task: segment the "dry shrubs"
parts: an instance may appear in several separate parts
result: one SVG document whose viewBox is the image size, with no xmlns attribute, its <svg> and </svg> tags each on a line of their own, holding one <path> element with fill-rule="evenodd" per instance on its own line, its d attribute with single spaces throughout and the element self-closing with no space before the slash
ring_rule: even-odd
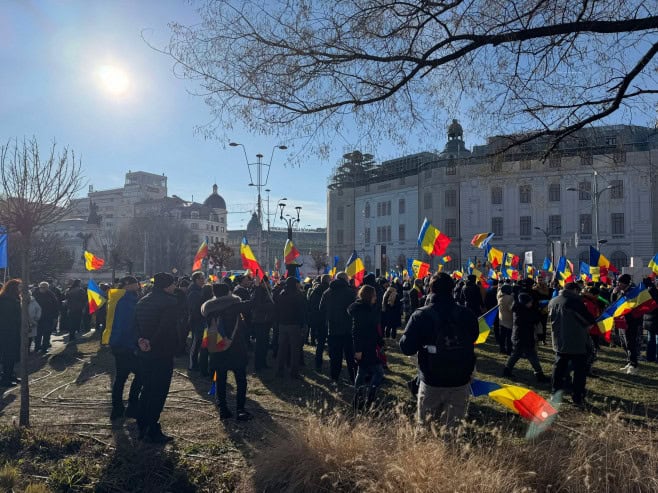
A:
<svg viewBox="0 0 658 493">
<path fill-rule="evenodd" d="M 592 492 L 615 491 L 658 492 L 658 450 L 654 445 L 651 431 L 647 428 L 638 428 L 623 422 L 618 416 L 611 416 L 573 432 L 557 426 L 533 442 L 522 441 L 509 431 L 466 424 L 457 434 L 447 437 L 440 433 L 420 433 L 403 417 L 349 419 L 337 415 L 326 418 L 311 417 L 282 442 L 263 452 L 254 462 L 253 489 L 257 491 L 280 492 L 354 491 L 365 492 L 466 492 L 489 493 L 544 491 Z"/>
</svg>

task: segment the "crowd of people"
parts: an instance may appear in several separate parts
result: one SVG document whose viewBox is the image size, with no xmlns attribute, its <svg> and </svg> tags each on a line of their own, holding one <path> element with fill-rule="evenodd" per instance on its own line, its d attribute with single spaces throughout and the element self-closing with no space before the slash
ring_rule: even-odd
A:
<svg viewBox="0 0 658 493">
<path fill-rule="evenodd" d="M 314 371 L 325 372 L 325 350 L 329 358 L 328 374 L 335 388 L 354 385 L 354 409 L 369 409 L 387 372 L 386 339 L 397 341 L 403 354 L 417 357 L 418 377 L 408 383 L 417 400 L 417 418 L 421 422 L 433 417 L 452 424 L 465 415 L 469 394 L 469 383 L 476 369 L 478 318 L 496 306 L 499 310 L 492 330 L 500 352 L 508 356 L 501 376 L 514 380 L 513 369 L 520 358 L 529 360 L 538 383 L 550 382 L 553 395 L 569 390 L 575 405 L 585 406 L 586 378 L 595 376 L 594 364 L 600 344 L 608 344 L 594 322 L 608 304 L 623 296 L 632 286 L 630 275 L 621 275 L 614 286 L 577 282 L 549 286 L 542 279 L 496 282 L 484 290 L 473 275 L 458 283 L 444 273 L 404 282 L 366 275 L 358 289 L 344 271 L 302 282 L 292 276 L 273 283 L 266 277 L 244 275 L 212 282 L 201 272 L 176 279 L 168 273 L 158 273 L 147 286 L 131 275 L 117 281 L 120 297 L 113 306 L 111 329 L 108 341 L 116 364 L 110 419 L 136 418 L 141 439 L 157 443 L 169 442 L 159 423 L 173 374 L 175 357 L 185 354 L 190 372 L 215 383 L 218 412 L 221 419 L 249 420 L 251 416 L 246 407 L 248 365 L 253 352 L 253 369 L 257 375 L 273 366 L 276 378 L 298 380 L 304 361 L 304 344 L 314 346 Z M 74 280 L 64 292 L 51 282 L 44 281 L 29 289 L 30 348 L 47 353 L 53 331 L 68 332 L 70 342 L 91 326 L 85 289 L 80 280 Z M 20 356 L 21 280 L 12 278 L 0 289 L 0 363 L 2 370 L 1 387 L 17 385 L 15 366 Z M 658 332 L 658 309 L 639 316 L 631 313 L 621 318 L 611 342 L 621 344 L 627 353 L 626 373 L 634 374 L 638 367 L 641 342 L 645 330 L 649 333 L 646 360 L 656 361 L 656 336 Z M 537 344 L 546 344 L 549 325 L 555 357 L 550 379 L 544 372 L 537 353 Z M 227 379 L 230 372 L 235 378 L 235 415 L 227 404 Z M 96 330 L 104 330 L 107 304 L 95 313 Z M 125 408 L 123 394 L 130 374 L 134 374 Z M 657 300 L 658 294 L 651 279 L 642 280 Z M 107 294 L 110 285 L 100 285 Z"/>
</svg>

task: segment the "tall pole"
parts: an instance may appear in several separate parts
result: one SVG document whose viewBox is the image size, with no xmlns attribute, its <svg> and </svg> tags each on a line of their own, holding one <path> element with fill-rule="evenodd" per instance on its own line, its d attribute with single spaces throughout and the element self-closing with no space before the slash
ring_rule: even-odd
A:
<svg viewBox="0 0 658 493">
<path fill-rule="evenodd" d="M 257 204 L 258 230 L 258 258 L 262 260 L 262 207 L 261 190 L 263 185 L 262 180 L 262 159 L 263 155 L 259 153 L 257 156 L 257 179 L 256 186 L 258 191 Z"/>
<path fill-rule="evenodd" d="M 595 234 L 596 248 L 598 249 L 600 244 L 599 241 L 599 203 L 598 180 L 598 173 L 595 169 L 594 174 L 594 178 L 593 189 L 592 200 L 594 219 Z"/>
</svg>

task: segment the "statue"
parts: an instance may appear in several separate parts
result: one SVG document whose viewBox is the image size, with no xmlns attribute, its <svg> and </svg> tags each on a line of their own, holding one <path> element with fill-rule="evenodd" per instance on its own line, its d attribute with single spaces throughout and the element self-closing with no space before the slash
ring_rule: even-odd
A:
<svg viewBox="0 0 658 493">
<path fill-rule="evenodd" d="M 101 224 L 102 218 L 103 217 L 98 214 L 98 207 L 90 198 L 90 202 L 89 209 L 90 210 L 87 222 L 87 224 L 94 224 L 98 226 L 102 225 Z"/>
<path fill-rule="evenodd" d="M 453 119 L 451 124 L 448 129 L 448 140 L 463 139 L 463 130 L 457 119 Z"/>
</svg>

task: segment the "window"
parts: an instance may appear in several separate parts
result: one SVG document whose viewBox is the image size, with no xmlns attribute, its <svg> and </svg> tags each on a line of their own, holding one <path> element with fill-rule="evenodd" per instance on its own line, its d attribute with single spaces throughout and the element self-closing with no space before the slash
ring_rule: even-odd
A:
<svg viewBox="0 0 658 493">
<path fill-rule="evenodd" d="M 406 202 L 404 198 L 400 198 L 402 199 L 399 199 L 398 209 L 398 213 L 400 214 L 404 214 L 406 211 Z"/>
<path fill-rule="evenodd" d="M 398 237 L 399 241 L 405 241 L 406 231 L 405 225 L 404 224 L 400 224 L 399 226 L 398 233 Z"/>
<path fill-rule="evenodd" d="M 383 228 L 384 240 L 384 242 L 391 242 L 392 240 L 392 230 L 391 226 L 387 226 Z"/>
<path fill-rule="evenodd" d="M 616 164 L 625 163 L 626 161 L 626 152 L 622 150 L 619 150 L 614 152 L 613 157 L 613 162 Z"/>
<path fill-rule="evenodd" d="M 580 214 L 579 219 L 579 230 L 582 235 L 592 235 L 592 214 Z"/>
<path fill-rule="evenodd" d="M 503 200 L 503 191 L 502 187 L 493 187 L 491 190 L 491 203 L 497 205 L 502 204 Z"/>
<path fill-rule="evenodd" d="M 531 186 L 529 185 L 521 185 L 519 188 L 519 193 L 520 203 L 528 204 L 531 203 Z"/>
<path fill-rule="evenodd" d="M 392 204 L 390 200 L 385 203 L 385 208 L 386 212 L 385 215 L 390 216 L 391 216 L 392 212 Z"/>
<path fill-rule="evenodd" d="M 376 232 L 376 241 L 377 243 L 381 243 L 382 241 L 382 227 L 377 227 Z"/>
<path fill-rule="evenodd" d="M 431 209 L 432 207 L 432 193 L 430 192 L 425 192 L 424 197 L 424 208 L 427 209 Z"/>
<path fill-rule="evenodd" d="M 224 233 L 225 232 L 225 228 L 223 227 L 221 227 L 221 232 Z"/>
<path fill-rule="evenodd" d="M 624 217 L 624 213 L 611 213 L 611 232 L 613 236 L 623 236 L 625 232 Z"/>
<path fill-rule="evenodd" d="M 342 229 L 338 229 L 336 232 L 336 236 L 337 242 L 338 245 L 342 245 L 344 241 L 344 232 Z"/>
<path fill-rule="evenodd" d="M 220 223 L 223 224 L 225 223 L 225 219 L 222 215 L 222 217 L 220 217 Z"/>
<path fill-rule="evenodd" d="M 520 228 L 520 237 L 524 237 L 529 239 L 532 235 L 532 216 L 520 216 L 520 220 L 519 224 Z"/>
<path fill-rule="evenodd" d="M 194 219 L 198 219 L 199 217 L 199 212 L 197 211 L 191 211 L 191 218 Z"/>
<path fill-rule="evenodd" d="M 445 220 L 445 229 L 444 233 L 448 236 L 452 238 L 456 237 L 457 235 L 457 222 L 455 218 L 450 218 Z"/>
<path fill-rule="evenodd" d="M 456 175 L 456 166 L 454 165 L 450 165 L 446 167 L 445 175 Z"/>
<path fill-rule="evenodd" d="M 548 233 L 552 236 L 561 236 L 561 215 L 549 215 Z"/>
<path fill-rule="evenodd" d="M 364 211 L 365 218 L 370 218 L 371 211 L 371 207 L 369 202 L 366 202 L 365 206 Z"/>
<path fill-rule="evenodd" d="M 612 199 L 624 199 L 624 195 L 623 180 L 612 180 L 610 183 L 611 188 L 610 189 L 610 195 Z"/>
<path fill-rule="evenodd" d="M 585 181 L 584 182 L 580 182 L 578 186 L 579 194 L 579 200 L 591 200 L 591 182 Z"/>
<path fill-rule="evenodd" d="M 371 240 L 371 232 L 370 228 L 365 228 L 364 233 L 364 240 L 365 244 L 370 244 Z"/>
<path fill-rule="evenodd" d="M 491 171 L 494 172 L 500 172 L 502 169 L 502 162 L 500 161 L 494 161 L 491 165 Z"/>
<path fill-rule="evenodd" d="M 199 227 L 198 223 L 191 223 L 190 226 L 191 229 L 199 229 Z"/>
<path fill-rule="evenodd" d="M 551 155 L 549 158 L 549 168 L 559 168 L 561 164 L 561 157 L 558 155 Z"/>
<path fill-rule="evenodd" d="M 610 257 L 610 262 L 619 269 L 629 266 L 628 257 L 623 251 L 614 251 Z"/>
<path fill-rule="evenodd" d="M 428 179 L 432 177 L 432 171 L 429 167 L 427 170 L 426 168 L 424 175 L 426 179 Z"/>
<path fill-rule="evenodd" d="M 559 202 L 560 200 L 560 185 L 558 184 L 550 184 L 549 187 L 549 202 Z"/>
<path fill-rule="evenodd" d="M 606 140 L 606 145 L 611 146 L 615 146 L 616 144 L 616 137 L 607 137 Z"/>
<path fill-rule="evenodd" d="M 342 206 L 338 206 L 336 212 L 337 220 L 340 221 L 344 220 L 344 207 Z"/>
<path fill-rule="evenodd" d="M 503 233 L 503 218 L 501 217 L 492 217 L 492 226 L 491 231 L 495 234 L 498 239 L 502 239 Z"/>
<path fill-rule="evenodd" d="M 379 202 L 377 204 L 377 217 L 380 217 L 382 214 L 382 204 L 383 203 Z"/>
<path fill-rule="evenodd" d="M 520 166 L 520 170 L 530 170 L 531 168 L 531 160 L 528 159 L 520 161 L 519 168 Z"/>
<path fill-rule="evenodd" d="M 593 158 L 592 154 L 588 153 L 584 154 L 582 154 L 580 158 L 581 161 L 581 165 L 588 166 L 592 166 L 593 164 Z"/>
<path fill-rule="evenodd" d="M 456 207 L 456 190 L 446 190 L 445 193 L 445 207 Z"/>
</svg>

